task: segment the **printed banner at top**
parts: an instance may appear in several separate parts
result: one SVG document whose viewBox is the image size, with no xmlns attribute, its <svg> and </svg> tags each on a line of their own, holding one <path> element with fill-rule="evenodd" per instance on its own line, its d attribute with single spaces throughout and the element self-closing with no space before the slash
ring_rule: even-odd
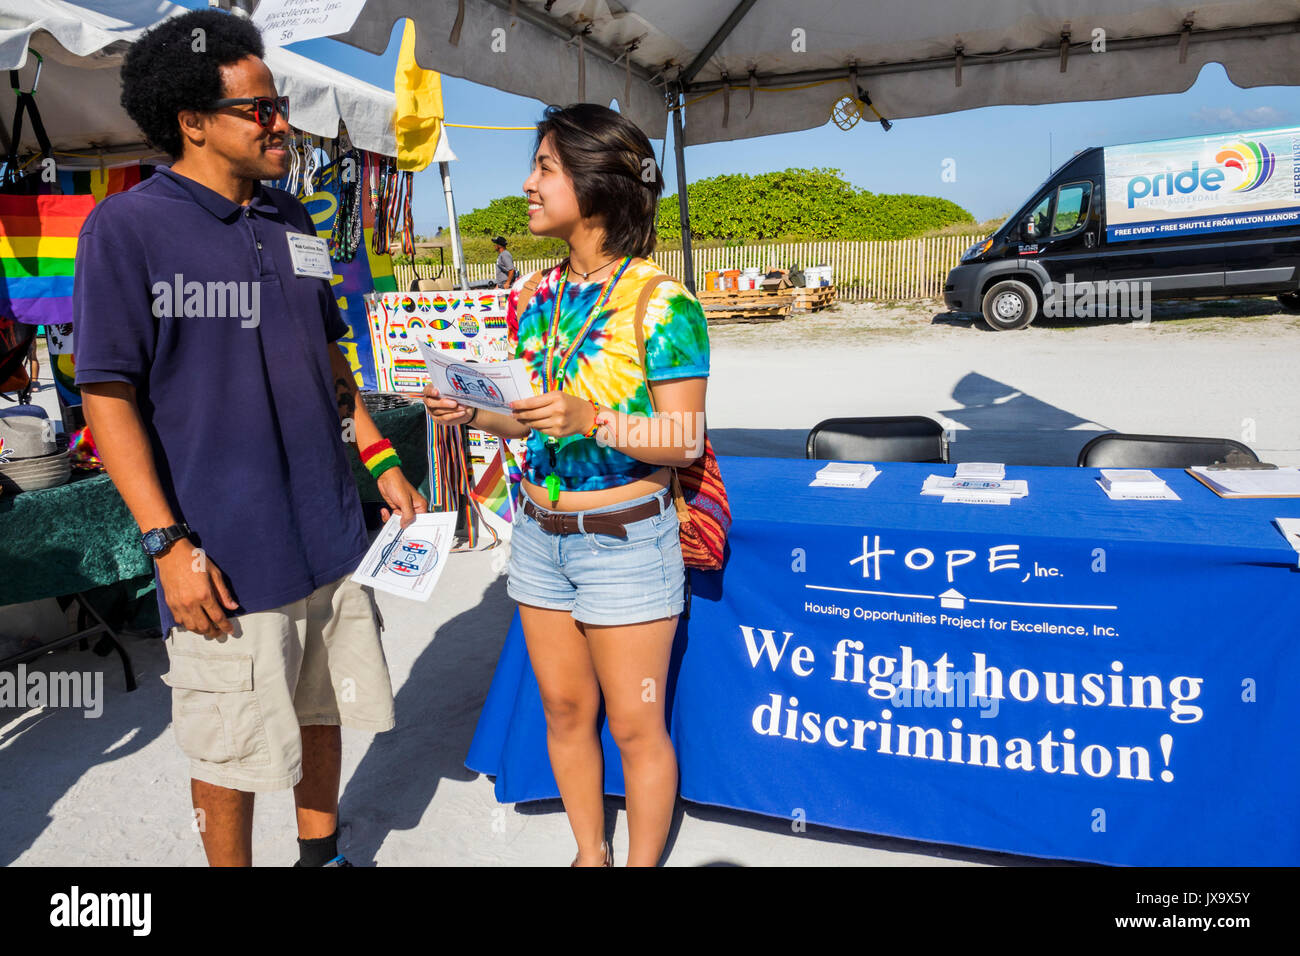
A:
<svg viewBox="0 0 1300 956">
<path fill-rule="evenodd" d="M 1300 206 L 1300 127 L 1279 130 L 1249 131 L 1104 148 L 1107 241 L 1120 241 L 1208 232 L 1295 225 Z"/>
<path fill-rule="evenodd" d="M 252 18 L 253 23 L 261 30 L 266 41 L 277 46 L 281 46 L 309 39 L 332 36 L 346 32 L 352 28 L 366 0 L 261 0 Z"/>
</svg>

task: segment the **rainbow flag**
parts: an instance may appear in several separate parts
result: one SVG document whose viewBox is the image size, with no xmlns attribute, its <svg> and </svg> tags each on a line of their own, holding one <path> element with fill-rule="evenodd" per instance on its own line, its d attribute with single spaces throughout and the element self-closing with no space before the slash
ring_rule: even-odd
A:
<svg viewBox="0 0 1300 956">
<path fill-rule="evenodd" d="M 60 171 L 58 175 L 60 186 L 64 195 L 92 195 L 97 203 L 108 195 L 130 189 L 153 173 L 154 166 L 149 164 L 137 164 L 101 170 Z"/>
<path fill-rule="evenodd" d="M 505 443 L 501 442 L 501 448 L 474 489 L 474 497 L 481 505 L 489 509 L 505 521 L 512 521 L 515 493 L 522 475 L 516 462 Z"/>
<path fill-rule="evenodd" d="M 29 324 L 57 325 L 71 322 L 73 279 L 77 243 L 80 229 L 96 202 L 93 196 L 0 196 L 0 313 Z"/>
</svg>

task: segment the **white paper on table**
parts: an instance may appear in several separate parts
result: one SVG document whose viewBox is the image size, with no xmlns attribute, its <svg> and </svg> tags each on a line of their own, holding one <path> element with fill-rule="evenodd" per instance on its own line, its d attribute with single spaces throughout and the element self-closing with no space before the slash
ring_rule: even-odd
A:
<svg viewBox="0 0 1300 956">
<path fill-rule="evenodd" d="M 836 476 L 852 476 L 855 480 L 865 473 L 873 473 L 877 470 L 873 464 L 853 462 L 831 462 L 818 469 L 817 477 L 823 477 L 832 479 Z"/>
<path fill-rule="evenodd" d="M 930 475 L 925 479 L 921 493 L 928 495 L 947 495 L 954 492 L 967 493 L 979 492 L 985 495 L 1000 495 L 1006 497 L 1023 497 L 1028 494 L 1027 481 L 1023 479 L 1011 480 L 983 479 L 971 479 Z"/>
<path fill-rule="evenodd" d="M 416 515 L 415 520 L 405 529 L 401 529 L 401 514 L 394 513 L 382 529 L 352 577 L 353 581 L 385 592 L 425 602 L 432 593 L 447 561 L 455 531 L 458 512 L 436 512 Z"/>
<path fill-rule="evenodd" d="M 941 501 L 945 503 L 961 503 L 1009 505 L 1012 499 L 1012 495 L 956 490 L 943 495 Z"/>
<path fill-rule="evenodd" d="M 881 473 L 873 468 L 871 471 L 862 473 L 855 481 L 845 481 L 838 478 L 832 478 L 816 477 L 808 487 L 867 488 Z"/>
<path fill-rule="evenodd" d="M 463 405 L 510 414 L 509 403 L 534 395 L 526 364 L 521 358 L 498 362 L 471 363 L 456 359 L 454 353 L 436 349 L 422 341 L 416 340 L 433 386 L 444 397 L 454 398 Z"/>
<path fill-rule="evenodd" d="M 1165 483 L 1164 479 L 1159 477 L 1152 471 L 1148 469 L 1125 469 L 1103 468 L 1099 470 L 1101 476 L 1099 480 L 1103 487 L 1109 487 L 1119 484 L 1138 484 Z"/>
<path fill-rule="evenodd" d="M 1001 480 L 1005 477 L 1005 466 L 1001 463 L 971 462 L 964 462 L 957 465 L 955 476 L 959 478 L 980 478 Z"/>
<path fill-rule="evenodd" d="M 818 470 L 810 486 L 867 487 L 874 479 L 879 472 L 872 464 L 860 463 L 831 462 Z"/>
<path fill-rule="evenodd" d="M 1163 480 L 1156 483 L 1145 481 L 1119 481 L 1112 483 L 1108 488 L 1103 479 L 1098 479 L 1097 483 L 1111 500 L 1182 500 Z"/>
<path fill-rule="evenodd" d="M 1288 467 L 1273 469 L 1240 469 L 1212 470 L 1205 466 L 1194 466 L 1189 470 L 1210 482 L 1221 491 L 1230 495 L 1253 496 L 1300 496 L 1300 468 Z"/>
<path fill-rule="evenodd" d="M 1300 518 L 1275 518 L 1274 521 L 1290 545 L 1298 552 L 1300 552 Z"/>
</svg>

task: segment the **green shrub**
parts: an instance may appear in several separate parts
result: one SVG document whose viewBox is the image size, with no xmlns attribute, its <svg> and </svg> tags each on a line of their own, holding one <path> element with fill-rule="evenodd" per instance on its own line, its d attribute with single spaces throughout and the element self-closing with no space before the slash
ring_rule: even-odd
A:
<svg viewBox="0 0 1300 956">
<path fill-rule="evenodd" d="M 528 229 L 527 201 L 521 194 L 493 199 L 487 206 L 459 216 L 458 223 L 463 239 L 475 236 L 490 238 L 498 235 L 505 237 L 527 233 Z"/>
<path fill-rule="evenodd" d="M 876 194 L 858 189 L 843 179 L 839 169 L 790 169 L 754 175 L 726 174 L 691 183 L 688 188 L 693 240 L 703 244 L 730 246 L 777 241 L 877 240 L 909 238 L 958 226 L 970 227 L 975 221 L 967 211 L 946 199 L 904 194 Z M 496 252 L 489 239 L 497 235 L 508 238 L 508 249 L 516 259 L 560 258 L 567 252 L 561 240 L 534 236 L 528 231 L 527 200 L 519 195 L 494 199 L 485 207 L 458 217 L 467 262 L 495 262 Z M 676 194 L 661 199 L 658 221 L 660 249 L 680 248 L 681 230 Z M 447 245 L 446 235 L 434 240 L 434 245 Z"/>
<path fill-rule="evenodd" d="M 908 238 L 955 223 L 974 222 L 972 215 L 954 203 L 937 197 L 906 195 L 880 195 L 856 188 L 841 178 L 840 169 L 792 169 L 755 175 L 727 174 L 691 183 L 688 188 L 693 239 L 722 241 L 728 244 L 766 240 L 870 240 Z M 662 198 L 659 213 L 659 237 L 680 240 L 681 229 L 677 195 Z"/>
</svg>

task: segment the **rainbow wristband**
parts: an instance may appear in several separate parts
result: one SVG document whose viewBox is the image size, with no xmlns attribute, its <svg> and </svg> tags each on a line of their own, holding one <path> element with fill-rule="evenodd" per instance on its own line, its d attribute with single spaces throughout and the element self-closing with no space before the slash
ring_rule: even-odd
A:
<svg viewBox="0 0 1300 956">
<path fill-rule="evenodd" d="M 360 457 L 363 464 L 371 474 L 376 479 L 386 471 L 401 464 L 400 459 L 393 448 L 390 441 L 383 439 L 360 451 Z"/>
<path fill-rule="evenodd" d="M 601 424 L 599 417 L 599 408 L 593 400 L 588 399 L 592 406 L 593 410 L 593 425 L 589 431 L 581 437 L 587 439 L 595 438 Z"/>
</svg>

